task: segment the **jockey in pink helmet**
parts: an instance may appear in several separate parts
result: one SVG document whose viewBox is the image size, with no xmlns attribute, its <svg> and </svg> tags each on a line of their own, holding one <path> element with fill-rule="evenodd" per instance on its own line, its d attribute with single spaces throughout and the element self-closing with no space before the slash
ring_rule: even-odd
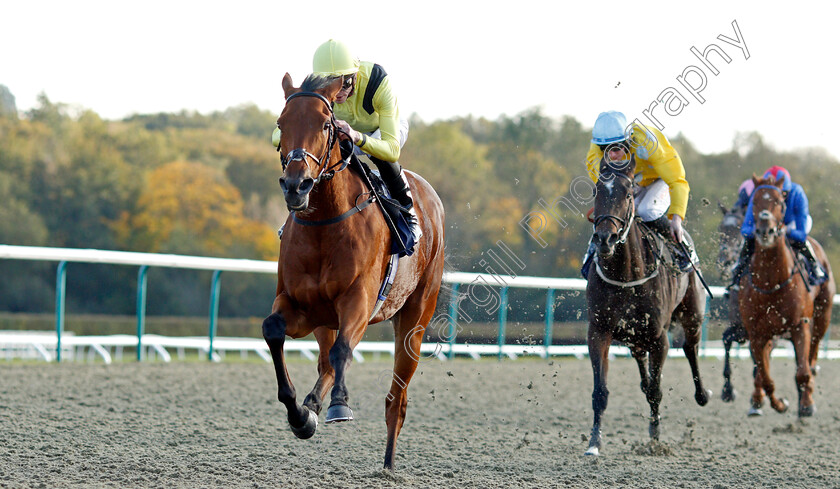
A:
<svg viewBox="0 0 840 489">
<path fill-rule="evenodd" d="M 793 249 L 800 254 L 807 260 L 810 271 L 810 282 L 815 286 L 825 281 L 826 275 L 818 261 L 814 251 L 807 239 L 813 222 L 809 212 L 809 206 L 807 197 L 801 185 L 793 182 L 788 171 L 780 166 L 773 166 L 764 173 L 763 178 L 774 177 L 776 181 L 783 179 L 782 190 L 785 200 L 786 207 L 784 219 L 788 241 Z M 745 218 L 740 231 L 746 237 L 736 268 L 733 273 L 733 281 L 729 288 L 736 287 L 745 268 L 754 251 L 755 243 L 754 239 L 755 223 L 752 210 L 752 200 L 750 199 Z"/>
</svg>

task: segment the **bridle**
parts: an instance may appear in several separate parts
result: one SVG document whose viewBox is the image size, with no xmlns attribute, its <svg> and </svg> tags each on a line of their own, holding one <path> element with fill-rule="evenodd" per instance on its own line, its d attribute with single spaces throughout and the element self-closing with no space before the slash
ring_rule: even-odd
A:
<svg viewBox="0 0 840 489">
<path fill-rule="evenodd" d="M 313 97 L 322 101 L 327 107 L 330 113 L 329 134 L 326 146 L 323 151 L 321 157 L 316 157 L 315 155 L 303 148 L 297 148 L 292 150 L 286 155 L 281 154 L 281 163 L 284 174 L 288 164 L 294 161 L 303 161 L 310 170 L 309 159 L 313 160 L 320 170 L 313 184 L 329 180 L 334 176 L 336 172 L 344 170 L 347 166 L 349 162 L 349 157 L 341 160 L 337 163 L 331 166 L 327 167 L 331 156 L 332 150 L 337 140 L 337 133 L 339 132 L 331 104 L 323 95 L 313 92 L 302 91 L 293 94 L 286 98 L 286 103 L 297 97 Z M 278 151 L 282 150 L 278 144 Z"/>
<path fill-rule="evenodd" d="M 597 227 L 602 222 L 606 220 L 611 220 L 616 222 L 619 228 L 617 232 L 619 239 L 616 243 L 622 243 L 626 242 L 633 221 L 635 217 L 635 205 L 631 203 L 627 212 L 627 216 L 623 218 L 610 214 L 604 214 L 596 216 L 593 221 L 593 228 Z M 610 172 L 610 174 L 626 179 L 630 183 L 630 187 L 629 191 L 632 192 L 633 179 L 629 176 L 623 173 L 617 172 Z"/>
<path fill-rule="evenodd" d="M 778 236 L 782 236 L 784 233 L 782 229 L 784 226 L 784 218 L 786 211 L 786 203 L 783 192 L 777 186 L 764 184 L 756 187 L 752 195 L 753 207 L 755 204 L 756 191 L 763 188 L 773 190 L 778 192 L 780 204 L 781 204 L 781 213 L 782 217 L 779 221 L 774 231 L 773 235 Z M 759 217 L 764 213 L 770 214 L 770 210 L 764 209 L 759 213 Z"/>
</svg>

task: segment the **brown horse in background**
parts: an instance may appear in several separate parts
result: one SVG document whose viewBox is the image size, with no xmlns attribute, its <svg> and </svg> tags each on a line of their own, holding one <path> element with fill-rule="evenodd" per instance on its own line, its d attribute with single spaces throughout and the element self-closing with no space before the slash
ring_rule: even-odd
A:
<svg viewBox="0 0 840 489">
<path fill-rule="evenodd" d="M 263 321 L 263 334 L 273 357 L 278 386 L 278 400 L 286 406 L 288 422 L 295 435 L 305 439 L 314 435 L 323 400 L 331 388 L 331 401 L 326 417 L 326 423 L 353 420 L 345 380 L 354 350 L 370 324 L 393 318 L 395 333 L 395 356 L 391 387 L 385 403 L 387 438 L 384 467 L 394 468 L 396 441 L 405 419 L 408 398 L 407 387 L 417 367 L 423 332 L 434 314 L 444 266 L 444 211 L 441 201 L 432 187 L 418 175 L 407 172 L 423 237 L 416 245 L 414 254 L 400 259 L 396 276 L 387 299 L 376 314 L 372 316 L 389 262 L 391 237 L 383 214 L 375 206 L 365 207 L 370 191 L 356 172 L 346 170 L 339 149 L 339 135 L 331 105 L 341 86 L 341 78 L 322 78 L 311 75 L 297 89 L 287 72 L 282 83 L 287 102 L 277 122 L 281 131 L 280 150 L 284 173 L 280 180 L 291 215 L 286 225 L 278 263 L 278 281 L 271 314 Z M 319 345 L 318 381 L 301 406 L 297 402 L 295 389 L 288 375 L 284 355 L 285 337 L 300 338 L 314 332 Z"/>
<path fill-rule="evenodd" d="M 755 251 L 749 264 L 749 268 L 740 281 L 739 311 L 744 325 L 748 333 L 751 352 L 755 366 L 755 385 L 749 415 L 760 415 L 765 392 L 776 412 L 785 412 L 788 407 L 788 401 L 775 397 L 775 385 L 769 374 L 769 362 L 774 338 L 789 332 L 795 352 L 797 368 L 795 376 L 799 397 L 798 415 L 802 417 L 811 416 L 816 410 L 813 398 L 814 380 L 819 344 L 829 325 L 835 284 L 826 254 L 817 241 L 808 237 L 828 277 L 822 285 L 811 287 L 807 282 L 807 274 L 785 238 L 784 216 L 785 202 L 782 190 L 783 179 L 759 179 L 754 174 L 753 215 L 755 222 Z"/>
<path fill-rule="evenodd" d="M 589 320 L 587 340 L 594 378 L 592 401 L 594 420 L 587 455 L 599 455 L 602 443 L 600 425 L 608 400 L 607 377 L 610 345 L 614 339 L 627 345 L 638 365 L 641 378 L 641 388 L 650 406 L 649 434 L 654 441 L 659 438 L 662 369 L 669 349 L 668 331 L 673 322 L 679 322 L 685 333 L 684 351 L 690 366 L 695 387 L 695 401 L 702 406 L 707 404 L 712 392 L 703 387 L 698 366 L 698 347 L 705 308 L 706 295 L 695 271 L 685 273 L 673 272 L 662 259 L 662 251 L 652 231 L 639 224 L 635 217 L 634 189 L 635 155 L 629 161 L 611 162 L 601 161 L 594 205 L 594 242 L 600 247 L 588 272 L 587 297 Z"/>
</svg>

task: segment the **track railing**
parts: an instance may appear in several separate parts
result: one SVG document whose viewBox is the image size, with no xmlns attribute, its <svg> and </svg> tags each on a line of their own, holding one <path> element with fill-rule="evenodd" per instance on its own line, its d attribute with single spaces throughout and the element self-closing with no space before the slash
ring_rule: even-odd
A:
<svg viewBox="0 0 840 489">
<path fill-rule="evenodd" d="M 144 352 L 154 352 L 166 361 L 170 357 L 166 348 L 193 349 L 206 353 L 208 360 L 219 360 L 219 353 L 231 350 L 252 351 L 268 361 L 267 347 L 261 339 L 243 338 L 216 338 L 221 272 L 236 272 L 277 273 L 277 262 L 268 261 L 98 250 L 0 245 L 0 259 L 47 261 L 57 262 L 55 321 L 55 334 L 0 334 L 0 344 L 7 352 L 17 347 L 31 350 L 35 356 L 51 361 L 50 351 L 55 353 L 54 361 L 61 362 L 63 353 L 85 345 L 108 363 L 112 360 L 108 348 L 135 347 L 137 360 L 142 361 Z M 483 355 L 515 357 L 519 355 L 566 355 L 583 356 L 588 354 L 585 345 L 552 345 L 555 290 L 581 291 L 586 289 L 586 280 L 578 279 L 481 274 L 460 272 L 444 272 L 444 282 L 452 284 L 453 291 L 448 307 L 449 333 L 444 341 L 432 344 L 424 344 L 421 352 L 431 357 L 451 358 L 455 355 L 467 355 L 477 358 Z M 67 262 L 138 266 L 136 310 L 137 324 L 136 335 L 74 336 L 64 334 Z M 208 332 L 207 337 L 174 338 L 144 334 L 148 267 L 212 270 Z M 497 345 L 469 345 L 456 343 L 459 291 L 461 285 L 499 288 Z M 542 345 L 505 345 L 508 292 L 510 288 L 533 288 L 546 290 L 544 339 Z M 393 353 L 393 342 L 361 342 L 356 349 L 356 360 L 363 360 L 362 353 Z M 286 351 L 298 351 L 307 358 L 313 358 L 319 349 L 314 341 L 286 342 Z M 707 298 L 707 314 L 703 324 L 701 355 L 722 356 L 722 347 L 707 344 L 708 311 L 711 298 Z M 625 347 L 613 346 L 610 352 L 617 355 L 629 354 Z M 830 352 L 827 339 L 823 357 L 840 357 L 840 352 Z M 722 297 L 723 287 L 710 287 L 715 297 Z M 833 304 L 840 304 L 840 295 L 835 295 Z M 748 356 L 748 352 L 739 351 L 734 354 Z M 679 356 L 682 352 L 674 351 L 672 355 Z"/>
</svg>

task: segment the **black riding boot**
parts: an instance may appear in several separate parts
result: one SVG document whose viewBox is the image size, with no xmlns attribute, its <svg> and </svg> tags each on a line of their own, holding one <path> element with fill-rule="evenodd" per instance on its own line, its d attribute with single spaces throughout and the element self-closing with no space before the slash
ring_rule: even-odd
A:
<svg viewBox="0 0 840 489">
<path fill-rule="evenodd" d="M 738 261 L 735 268 L 732 273 L 732 282 L 727 286 L 725 295 L 728 299 L 729 290 L 738 290 L 741 277 L 747 266 L 755 248 L 755 237 L 745 237 L 744 243 L 740 251 Z"/>
<path fill-rule="evenodd" d="M 405 215 L 414 237 L 415 244 L 419 242 L 422 232 L 418 223 L 418 219 L 413 204 L 413 199 L 407 179 L 398 162 L 388 162 L 377 158 L 371 157 L 370 159 L 377 167 L 383 180 L 394 199 L 406 210 Z"/>
<path fill-rule="evenodd" d="M 791 247 L 805 258 L 808 263 L 809 281 L 811 285 L 819 285 L 823 283 L 825 279 L 825 273 L 817 259 L 812 246 L 807 240 L 803 242 L 800 242 L 792 240 L 790 241 Z"/>
<path fill-rule="evenodd" d="M 664 215 L 652 221 L 647 221 L 646 224 L 655 231 L 665 238 L 667 242 L 674 244 L 675 242 L 671 231 L 670 220 Z M 692 257 L 686 254 L 680 246 L 675 247 L 677 261 L 677 265 L 682 272 L 689 272 L 692 268 Z M 692 245 L 687 245 L 686 248 L 691 253 L 692 249 Z M 685 245 L 685 239 L 683 243 Z"/>
</svg>

